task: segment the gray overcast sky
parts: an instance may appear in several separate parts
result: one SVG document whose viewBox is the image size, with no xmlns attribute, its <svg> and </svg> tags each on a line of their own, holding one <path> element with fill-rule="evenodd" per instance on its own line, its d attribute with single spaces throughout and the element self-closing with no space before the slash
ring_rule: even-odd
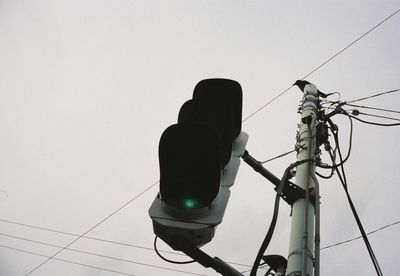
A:
<svg viewBox="0 0 400 276">
<path fill-rule="evenodd" d="M 79 234 L 86 231 L 158 180 L 158 141 L 163 130 L 176 121 L 179 108 L 191 96 L 195 84 L 203 78 L 221 77 L 239 80 L 243 89 L 243 118 L 250 114 L 400 7 L 398 1 L 185 1 L 14 1 L 0 0 L 0 190 L 0 219 Z M 353 151 L 346 168 L 350 191 L 366 231 L 400 220 L 398 147 L 399 128 L 380 128 L 355 122 Z M 341 91 L 343 101 L 399 88 L 400 47 L 400 13 L 307 78 L 325 92 Z M 252 264 L 270 221 L 274 195 L 272 186 L 243 163 L 232 191 L 227 211 L 213 241 L 203 249 L 210 254 L 231 262 Z M 267 159 L 293 148 L 299 115 L 295 112 L 302 95 L 296 87 L 245 122 L 243 128 L 250 136 L 247 148 L 257 159 Z M 147 211 L 158 190 L 155 186 L 89 233 L 90 236 L 151 248 L 154 236 Z M 322 246 L 358 236 L 358 231 L 338 179 L 321 180 L 322 212 Z M 321 251 L 321 275 L 374 275 L 374 270 L 362 240 Z M 71 248 L 204 275 L 216 275 L 213 271 L 197 265 L 171 265 L 160 260 L 153 251 L 85 239 L 80 239 Z M 9 237 L 3 234 L 64 246 L 74 239 L 73 237 L 0 221 L 0 245 L 45 255 L 55 254 L 59 249 Z M 136 275 L 186 275 L 184 273 L 102 258 L 65 250 L 57 258 Z M 399 225 L 371 234 L 370 240 L 385 275 L 396 275 L 400 268 L 397 255 L 400 243 Z M 24 275 L 46 259 L 0 246 L 0 276 Z M 52 259 L 31 275 L 119 275 Z M 267 253 L 287 255 L 291 209 L 282 201 L 276 231 Z M 400 94 L 391 94 L 364 103 L 384 108 L 399 109 Z M 286 167 L 296 159 L 291 155 L 268 164 L 268 168 L 280 177 Z M 348 147 L 348 119 L 334 117 L 339 126 L 343 150 Z M 185 258 L 165 253 L 171 260 Z M 248 267 L 234 265 L 241 272 Z M 168 250 L 161 242 L 160 248 Z"/>
</svg>

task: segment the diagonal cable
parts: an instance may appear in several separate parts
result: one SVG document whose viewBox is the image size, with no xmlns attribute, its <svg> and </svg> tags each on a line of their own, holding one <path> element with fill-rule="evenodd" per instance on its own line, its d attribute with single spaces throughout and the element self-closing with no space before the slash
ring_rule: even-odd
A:
<svg viewBox="0 0 400 276">
<path fill-rule="evenodd" d="M 117 209 L 97 223 L 89 229 L 79 236 L 55 253 L 49 257 L 26 274 L 25 275 L 25 276 L 29 275 L 45 264 L 74 243 L 94 229 L 104 222 L 110 218 L 122 209 L 134 201 L 143 194 L 152 188 L 157 184 L 160 183 L 158 179 L 156 182 L 151 185 L 143 191 Z"/>
<path fill-rule="evenodd" d="M 189 274 L 196 275 L 203 275 L 201 274 L 176 269 L 168 268 L 163 266 L 159 266 L 141 262 L 111 256 L 87 251 L 69 248 L 66 248 L 65 250 L 93 256 L 105 258 L 107 259 L 119 261 L 133 264 L 145 266 L 160 269 L 167 270 L 176 272 Z M 0 232 L 0 235 L 3 236 L 11 238 L 29 242 L 46 246 L 48 246 L 56 248 L 64 248 L 61 246 L 52 244 L 31 239 L 13 235 L 8 234 Z"/>
<path fill-rule="evenodd" d="M 372 32 L 391 18 L 397 14 L 400 10 L 400 9 L 398 9 L 377 24 L 361 35 L 354 40 L 349 44 L 333 55 L 325 61 L 316 67 L 307 74 L 300 79 L 303 80 L 314 73 L 335 58 L 344 52 L 363 38 Z M 255 111 L 249 115 L 244 119 L 243 119 L 242 123 L 246 121 L 252 117 L 267 106 L 286 93 L 290 90 L 293 85 L 283 91 L 271 100 L 266 103 Z"/>
<path fill-rule="evenodd" d="M 362 238 L 362 236 L 358 236 L 358 237 L 353 238 L 343 241 L 333 244 L 326 246 L 320 249 L 322 250 L 334 247 L 347 243 L 351 242 L 358 239 Z M 374 230 L 367 233 L 365 234 L 368 235 L 369 235 L 380 231 L 390 227 L 394 226 L 398 224 L 400 224 L 400 221 L 396 221 L 396 222 L 391 223 L 378 228 Z"/>
<path fill-rule="evenodd" d="M 0 221 L 3 222 L 29 228 L 61 234 L 70 236 L 79 237 L 80 235 L 74 233 L 57 230 L 33 225 L 14 221 L 4 219 L 0 218 Z M 141 249 L 145 250 L 154 251 L 154 248 L 150 247 L 141 246 L 123 242 L 115 241 L 106 239 L 98 238 L 91 236 L 83 236 L 80 238 L 87 239 L 102 242 L 128 247 Z M 159 249 L 160 252 L 181 256 L 186 256 L 185 254 L 172 251 L 163 250 Z M 236 265 L 246 267 L 251 267 L 251 265 L 236 262 L 228 261 L 226 262 L 233 265 Z"/>
<path fill-rule="evenodd" d="M 113 270 L 100 267 L 86 264 L 72 261 L 67 260 L 59 258 L 52 258 L 55 260 L 68 263 L 91 268 L 99 270 L 104 271 L 110 272 L 123 275 L 133 276 L 137 276 L 137 275 L 129 273 Z M 42 257 L 49 258 L 49 256 L 20 249 L 8 246 L 2 245 L 0 243 L 0 247 L 15 251 L 24 253 L 28 254 Z"/>
</svg>

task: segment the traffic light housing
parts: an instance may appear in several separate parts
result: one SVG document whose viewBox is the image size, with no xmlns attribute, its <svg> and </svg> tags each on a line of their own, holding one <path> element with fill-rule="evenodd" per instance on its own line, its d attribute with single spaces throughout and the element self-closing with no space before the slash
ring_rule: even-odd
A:
<svg viewBox="0 0 400 276">
<path fill-rule="evenodd" d="M 193 98 L 185 103 L 180 110 L 178 118 L 178 123 L 168 127 L 161 136 L 159 146 L 160 190 L 149 210 L 149 214 L 153 221 L 154 233 L 174 248 L 175 240 L 184 239 L 195 245 L 200 246 L 208 242 L 213 238 L 216 226 L 221 223 L 230 195 L 229 187 L 233 185 L 240 162 L 240 158 L 244 153 L 248 135 L 241 131 L 242 101 L 242 91 L 239 83 L 235 81 L 226 79 L 207 79 L 199 82 L 194 89 Z"/>
</svg>

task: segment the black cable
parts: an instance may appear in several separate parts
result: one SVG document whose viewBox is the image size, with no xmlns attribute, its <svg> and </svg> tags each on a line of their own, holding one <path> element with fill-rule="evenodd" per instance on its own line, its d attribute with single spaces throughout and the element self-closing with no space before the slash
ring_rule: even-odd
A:
<svg viewBox="0 0 400 276">
<path fill-rule="evenodd" d="M 261 245 L 255 260 L 251 271 L 250 276 L 256 276 L 258 268 L 262 259 L 263 255 L 267 248 L 270 242 L 276 225 L 279 209 L 280 197 L 284 187 L 289 178 L 290 172 L 293 168 L 301 164 L 312 161 L 310 158 L 306 160 L 302 160 L 294 163 L 289 166 L 285 171 L 281 180 L 280 184 L 277 188 L 277 192 L 275 198 L 273 216 L 271 220 L 269 228 L 265 237 Z"/>
<path fill-rule="evenodd" d="M 389 120 L 400 121 L 400 119 L 398 118 L 391 117 L 385 116 L 374 114 L 362 112 L 356 109 L 351 109 L 353 110 L 344 110 L 348 113 L 350 111 L 354 116 L 363 115 L 371 117 L 380 118 Z"/>
<path fill-rule="evenodd" d="M 280 93 L 272 99 L 259 108 L 255 111 L 249 115 L 244 119 L 242 120 L 242 124 L 243 123 L 260 111 L 273 102 L 287 92 L 294 86 L 292 85 Z"/>
<path fill-rule="evenodd" d="M 28 272 L 25 276 L 29 275 L 33 272 L 52 259 L 67 248 L 84 236 L 104 222 L 110 218 L 122 209 L 134 201 L 143 194 L 149 190 L 153 187 L 158 183 L 159 183 L 159 180 L 158 180 L 140 193 L 131 199 L 120 207 L 104 218 L 82 234 L 69 243 L 44 261 Z"/>
<path fill-rule="evenodd" d="M 271 269 L 270 267 L 264 276 L 274 276 L 274 274 L 270 271 L 272 271 L 272 267 Z"/>
<path fill-rule="evenodd" d="M 158 236 L 155 236 L 154 243 L 154 249 L 157 255 L 162 259 L 167 262 L 175 264 L 188 264 L 196 262 L 195 260 L 185 261 L 177 261 L 171 260 L 166 258 L 160 254 L 157 248 L 157 242 Z"/>
<path fill-rule="evenodd" d="M 385 112 L 396 113 L 400 114 L 400 111 L 387 109 L 380 108 L 368 106 L 358 105 L 350 104 L 346 102 L 345 101 L 345 105 L 355 107 L 361 108 L 374 110 L 381 111 Z"/>
<path fill-rule="evenodd" d="M 367 121 L 356 117 L 349 114 L 346 115 L 354 119 L 363 123 L 369 124 L 372 125 L 388 127 L 395 126 L 399 126 L 400 124 L 400 123 L 385 124 L 374 122 Z"/>
<path fill-rule="evenodd" d="M 166 270 L 183 273 L 195 275 L 200 275 L 200 274 L 187 271 L 179 270 L 150 264 L 131 260 L 119 258 L 111 256 L 105 255 L 100 254 L 77 249 L 67 248 L 66 250 L 79 253 L 93 256 L 100 257 L 108 259 L 113 260 L 129 263 L 160 269 Z M 51 247 L 58 248 L 62 248 L 62 246 L 52 244 L 35 240 L 17 236 L 3 233 L 0 232 L 0 235 L 11 238 L 25 241 Z"/>
<path fill-rule="evenodd" d="M 4 219 L 0 218 L 0 221 L 3 222 L 34 229 L 56 233 L 65 235 L 79 237 L 80 235 L 73 233 L 58 230 L 47 228 L 37 226 L 18 222 Z M 129 244 L 127 243 L 110 240 L 98 238 L 90 236 L 84 236 L 81 238 L 102 242 L 118 245 L 147 250 L 153 251 L 154 249 L 155 248 Z M 186 256 L 186 255 L 182 253 L 164 250 L 157 250 L 160 252 L 182 256 Z M 237 265 L 247 267 L 252 267 L 251 265 L 234 262 L 226 262 L 233 265 Z"/>
<path fill-rule="evenodd" d="M 366 36 L 373 31 L 392 17 L 397 14 L 400 10 L 400 9 L 398 9 L 387 17 L 371 28 L 366 32 L 353 41 L 345 47 L 336 53 L 311 71 L 303 77 L 300 79 L 303 80 L 314 73 L 318 70 L 324 66 L 329 62 L 338 56 Z M 259 108 L 254 112 L 241 121 L 243 122 L 242 123 L 249 119 L 250 118 L 270 104 L 288 91 L 294 86 L 292 85 L 279 94 L 271 100 Z"/>
<path fill-rule="evenodd" d="M 326 246 L 320 249 L 322 250 L 334 247 L 351 242 L 358 239 L 362 238 L 362 236 L 360 236 L 350 239 Z M 379 228 L 374 230 L 367 233 L 366 234 L 367 236 L 374 233 L 378 232 L 387 228 L 395 225 L 400 224 L 400 221 L 397 221 L 380 227 Z"/>
<path fill-rule="evenodd" d="M 368 239 L 358 215 L 347 188 L 347 182 L 343 164 L 343 160 L 342 155 L 340 150 L 340 146 L 338 146 L 338 150 L 339 158 L 341 163 L 340 167 L 342 172 L 342 175 L 337 167 L 336 166 L 335 169 L 344 189 L 350 206 L 353 214 L 366 246 L 372 262 L 376 271 L 379 276 L 383 275 L 378 262 L 371 246 Z"/>
<path fill-rule="evenodd" d="M 361 98 L 354 100 L 346 101 L 346 103 L 351 103 L 360 101 L 376 97 L 391 93 L 399 92 L 400 90 L 400 89 L 393 89 L 395 90 L 391 90 L 384 92 L 378 93 L 373 95 Z M 399 11 L 398 9 L 397 13 Z"/>
<path fill-rule="evenodd" d="M 296 149 L 289 151 L 274 157 L 269 159 L 265 161 L 259 162 L 262 164 L 266 163 L 271 161 L 285 156 L 296 151 Z"/>
<path fill-rule="evenodd" d="M 326 176 L 323 175 L 316 171 L 315 174 L 324 179 L 330 179 L 334 174 L 334 169 L 332 168 L 330 175 Z"/>
<path fill-rule="evenodd" d="M 340 162 L 339 164 L 335 164 L 335 160 L 332 160 L 333 164 L 332 165 L 328 165 L 322 164 L 321 163 L 317 164 L 318 167 L 326 169 L 334 169 L 344 164 L 349 158 L 351 154 L 352 147 L 353 127 L 352 117 L 345 113 L 349 119 L 350 123 L 349 148 L 345 159 Z M 330 129 L 333 135 L 335 142 L 336 146 L 335 150 L 339 148 L 338 130 L 337 128 L 330 119 L 328 121 L 330 125 Z M 338 113 L 341 114 L 343 113 Z"/>
<path fill-rule="evenodd" d="M 267 266 L 266 262 L 263 263 L 262 263 L 259 265 L 259 269 L 266 269 L 265 266 Z M 249 270 L 240 271 L 241 274 L 243 274 L 251 271 L 251 269 L 247 269 Z M 270 268 L 265 272 L 268 273 L 273 269 Z"/>
<path fill-rule="evenodd" d="M 370 33 L 381 25 L 395 15 L 400 11 L 400 9 L 398 9 L 376 25 L 360 36 L 348 45 L 338 52 L 332 56 L 327 60 L 320 65 L 318 66 L 309 73 L 302 78 L 302 80 L 306 78 L 322 67 L 330 61 L 335 58 L 353 45 L 359 41 L 364 37 Z"/>
<path fill-rule="evenodd" d="M 59 258 L 55 258 L 53 257 L 52 259 L 59 261 L 86 267 L 92 268 L 104 271 L 115 273 L 119 274 L 132 276 L 136 276 L 135 274 L 127 273 L 119 271 L 108 269 L 96 266 L 86 264 L 77 262 L 75 262 Z M 16 251 L 28 254 L 42 257 L 47 258 L 49 258 L 49 256 L 32 252 L 16 248 L 3 245 L 0 244 L 0 247 Z"/>
</svg>

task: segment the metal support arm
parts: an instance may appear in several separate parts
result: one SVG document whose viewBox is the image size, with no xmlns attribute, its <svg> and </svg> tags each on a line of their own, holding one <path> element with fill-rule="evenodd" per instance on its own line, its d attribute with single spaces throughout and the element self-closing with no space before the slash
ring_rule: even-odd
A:
<svg viewBox="0 0 400 276">
<path fill-rule="evenodd" d="M 193 244 L 181 238 L 175 239 L 169 243 L 168 243 L 173 249 L 181 251 L 206 268 L 210 267 L 222 275 L 229 276 L 244 276 L 240 272 L 234 269 L 234 268 L 217 257 L 213 258 Z"/>
<path fill-rule="evenodd" d="M 273 184 L 275 185 L 275 189 L 276 191 L 281 182 L 282 181 L 264 167 L 261 162 L 252 157 L 246 149 L 243 155 L 242 159 L 256 171 L 263 176 Z M 301 198 L 305 198 L 305 193 L 304 189 L 289 181 L 285 184 L 281 195 L 282 199 L 286 201 L 290 206 L 297 200 Z M 312 190 L 310 190 L 310 202 L 314 204 L 315 199 L 314 194 Z"/>
</svg>

